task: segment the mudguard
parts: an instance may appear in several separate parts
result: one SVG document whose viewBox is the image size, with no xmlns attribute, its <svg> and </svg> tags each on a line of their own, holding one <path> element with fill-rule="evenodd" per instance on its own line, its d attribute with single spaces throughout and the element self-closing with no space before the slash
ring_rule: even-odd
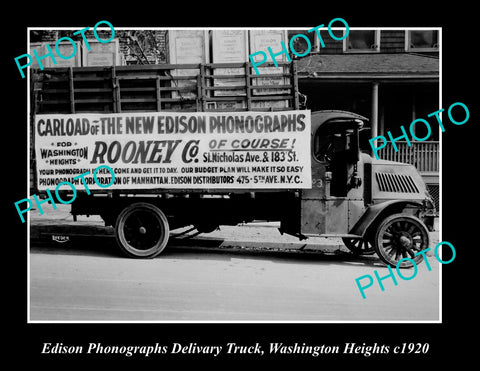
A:
<svg viewBox="0 0 480 371">
<path fill-rule="evenodd" d="M 365 238 L 367 232 L 372 225 L 376 222 L 387 216 L 401 211 L 407 206 L 412 206 L 420 208 L 423 206 L 421 202 L 419 202 L 408 200 L 391 200 L 369 206 L 364 213 L 351 230 L 350 233 Z"/>
</svg>

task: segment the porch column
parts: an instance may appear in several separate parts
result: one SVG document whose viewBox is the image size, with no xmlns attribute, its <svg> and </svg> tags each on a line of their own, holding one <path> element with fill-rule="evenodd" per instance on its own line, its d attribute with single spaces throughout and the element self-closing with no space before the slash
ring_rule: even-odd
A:
<svg viewBox="0 0 480 371">
<path fill-rule="evenodd" d="M 377 82 L 373 82 L 372 86 L 371 99 L 371 136 L 372 138 L 378 136 L 378 116 L 379 112 L 378 105 L 378 99 L 379 83 Z"/>
</svg>

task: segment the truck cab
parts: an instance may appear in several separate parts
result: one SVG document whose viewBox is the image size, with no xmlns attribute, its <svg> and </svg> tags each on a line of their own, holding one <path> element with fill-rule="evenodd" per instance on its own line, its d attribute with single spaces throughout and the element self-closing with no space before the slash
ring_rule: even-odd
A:
<svg viewBox="0 0 480 371">
<path fill-rule="evenodd" d="M 359 141 L 360 132 L 368 121 L 365 117 L 350 112 L 329 110 L 312 112 L 311 154 L 312 178 L 312 188 L 301 190 L 301 209 L 300 235 L 305 236 L 321 235 L 342 237 L 345 244 L 352 252 L 359 254 L 371 254 L 376 252 L 382 260 L 388 264 L 395 265 L 403 258 L 410 258 L 417 262 L 422 258 L 414 254 L 428 247 L 428 231 L 433 229 L 434 204 L 419 173 L 413 165 L 383 160 L 376 160 L 367 153 L 361 152 Z M 410 262 L 406 260 L 400 266 L 411 266 Z"/>
</svg>

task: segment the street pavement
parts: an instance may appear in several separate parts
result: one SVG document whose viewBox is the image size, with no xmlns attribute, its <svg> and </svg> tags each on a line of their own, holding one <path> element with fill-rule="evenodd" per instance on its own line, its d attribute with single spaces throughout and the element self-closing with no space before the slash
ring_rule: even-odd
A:
<svg viewBox="0 0 480 371">
<path fill-rule="evenodd" d="M 29 321 L 36 321 L 214 321 L 311 321 L 315 322 L 362 321 L 436 321 L 440 320 L 439 281 L 440 265 L 430 254 L 431 272 L 424 263 L 419 265 L 417 275 L 410 280 L 402 280 L 396 275 L 397 285 L 390 279 L 383 280 L 385 291 L 381 290 L 377 282 L 365 291 L 366 299 L 362 298 L 355 282 L 358 277 L 378 273 L 381 278 L 390 272 L 376 256 L 356 257 L 350 254 L 339 239 L 318 238 L 301 241 L 291 236 L 280 236 L 275 223 L 250 224 L 236 227 L 223 227 L 218 231 L 194 239 L 173 241 L 160 256 L 154 259 L 138 260 L 123 257 L 116 246 L 112 228 L 106 228 L 98 217 L 82 217 L 74 223 L 66 207 L 62 205 L 56 210 L 46 210 L 43 216 L 34 211 L 30 215 L 29 293 Z M 438 241 L 438 233 L 433 233 L 432 246 Z"/>
</svg>

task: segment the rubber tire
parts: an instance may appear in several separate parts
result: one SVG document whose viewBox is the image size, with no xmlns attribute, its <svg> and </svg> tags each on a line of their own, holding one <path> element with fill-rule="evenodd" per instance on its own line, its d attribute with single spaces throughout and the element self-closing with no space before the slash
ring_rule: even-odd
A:
<svg viewBox="0 0 480 371">
<path fill-rule="evenodd" d="M 153 258 L 159 255 L 167 245 L 169 238 L 170 230 L 168 220 L 164 213 L 156 206 L 149 203 L 140 202 L 138 203 L 133 203 L 122 210 L 118 216 L 115 225 L 115 235 L 117 243 L 122 252 L 129 257 L 136 258 Z M 152 214 L 158 222 L 158 226 L 160 229 L 160 238 L 155 242 L 151 248 L 145 249 L 138 249 L 127 241 L 124 229 L 126 220 L 136 212 L 146 212 Z"/>
<path fill-rule="evenodd" d="M 370 240 L 362 239 L 363 238 L 357 239 L 343 237 L 342 240 L 344 244 L 353 254 L 358 256 L 363 255 L 373 255 L 375 252 L 373 245 Z M 366 242 L 371 245 L 371 247 L 366 249 L 362 248 L 358 248 L 365 244 L 365 241 Z M 361 240 L 361 245 L 360 246 L 356 246 L 357 243 L 360 242 L 359 240 Z"/>
<path fill-rule="evenodd" d="M 397 266 L 398 261 L 399 261 L 405 257 L 401 256 L 397 259 L 388 254 L 382 244 L 383 236 L 387 228 L 392 225 L 394 220 L 399 219 L 399 221 L 408 221 L 416 225 L 422 233 L 422 237 L 423 243 L 419 250 L 415 249 L 416 252 L 426 249 L 429 244 L 429 237 L 428 230 L 424 223 L 418 218 L 412 215 L 404 214 L 392 214 L 384 219 L 377 227 L 374 240 L 374 248 L 379 258 L 385 263 L 393 267 Z M 399 266 L 399 268 L 412 268 L 413 264 L 408 260 L 402 262 Z M 421 262 L 423 258 L 421 254 L 414 257 L 410 256 L 406 255 L 417 264 Z"/>
</svg>

